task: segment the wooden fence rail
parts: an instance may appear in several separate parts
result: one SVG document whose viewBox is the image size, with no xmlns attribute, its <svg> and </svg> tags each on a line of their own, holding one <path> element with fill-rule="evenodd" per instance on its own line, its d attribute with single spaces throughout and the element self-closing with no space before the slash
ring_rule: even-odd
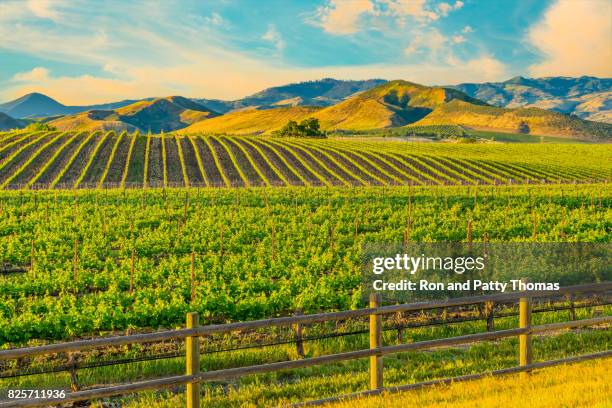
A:
<svg viewBox="0 0 612 408">
<path fill-rule="evenodd" d="M 64 398 L 17 400 L 0 403 L 0 408 L 36 407 L 116 396 L 137 392 L 186 385 L 187 408 L 199 407 L 199 383 L 203 382 L 290 369 L 294 369 L 363 358 L 370 358 L 370 390 L 359 393 L 296 404 L 295 406 L 314 405 L 353 396 L 416 388 L 430 384 L 443 384 L 453 381 L 463 381 L 484 376 L 520 372 L 526 373 L 532 369 L 593 358 L 603 358 L 612 356 L 612 350 L 587 355 L 539 363 L 532 363 L 531 342 L 532 335 L 565 329 L 612 323 L 612 316 L 607 316 L 534 326 L 531 325 L 531 307 L 533 298 L 542 298 L 564 294 L 606 292 L 612 290 L 612 282 L 570 286 L 556 291 L 522 292 L 459 298 L 449 300 L 388 306 L 381 306 L 380 295 L 371 295 L 369 308 L 347 311 L 293 316 L 247 322 L 202 326 L 198 326 L 198 316 L 194 312 L 187 315 L 187 328 L 160 332 L 103 338 L 0 351 L 0 361 L 53 353 L 66 352 L 137 343 L 147 343 L 175 339 L 186 339 L 186 374 L 119 385 L 67 393 Z M 367 316 L 370 320 L 370 348 L 366 349 L 308 358 L 204 372 L 200 372 L 199 337 L 204 335 L 275 326 L 286 326 Z M 492 372 L 437 380 L 398 387 L 383 388 L 383 357 L 390 354 L 513 337 L 519 336 L 519 366 Z M 382 316 L 399 312 L 425 310 L 489 302 L 517 300 L 519 304 L 519 328 L 502 330 L 388 346 L 382 345 Z"/>
</svg>

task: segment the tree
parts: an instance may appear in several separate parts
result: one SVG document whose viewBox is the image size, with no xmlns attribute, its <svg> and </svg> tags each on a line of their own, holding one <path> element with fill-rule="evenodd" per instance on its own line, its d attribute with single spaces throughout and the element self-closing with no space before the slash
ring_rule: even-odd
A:
<svg viewBox="0 0 612 408">
<path fill-rule="evenodd" d="M 314 118 L 309 118 L 302 120 L 299 124 L 295 121 L 291 120 L 286 123 L 282 128 L 272 133 L 274 136 L 287 137 L 326 137 L 325 133 L 320 130 L 320 125 L 318 119 Z"/>
<path fill-rule="evenodd" d="M 52 126 L 47 123 L 37 122 L 33 122 L 26 126 L 24 130 L 29 131 L 56 131 L 57 129 L 56 127 Z"/>
</svg>

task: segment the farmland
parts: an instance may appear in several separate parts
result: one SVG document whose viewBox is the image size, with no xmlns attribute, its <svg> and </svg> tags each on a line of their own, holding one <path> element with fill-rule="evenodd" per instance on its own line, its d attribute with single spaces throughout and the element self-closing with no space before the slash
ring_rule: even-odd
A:
<svg viewBox="0 0 612 408">
<path fill-rule="evenodd" d="M 245 320 L 287 313 L 299 308 L 309 312 L 352 308 L 361 303 L 359 266 L 362 245 L 367 242 L 438 241 L 465 241 L 469 224 L 473 241 L 558 241 L 609 242 L 611 190 L 587 184 L 567 186 L 473 186 L 336 188 L 140 190 L 4 192 L 0 200 L 0 264 L 23 272 L 3 274 L 0 283 L 0 342 L 22 343 L 32 339 L 54 340 L 131 328 L 172 327 L 183 322 L 186 311 L 197 310 L 209 322 Z M 191 271 L 192 251 L 194 255 L 193 275 Z"/>
<path fill-rule="evenodd" d="M 0 134 L 0 189 L 64 189 L 169 187 L 325 186 L 450 185 L 539 183 L 605 180 L 610 178 L 612 167 L 608 159 L 612 154 L 612 145 L 523 145 L 488 143 L 469 145 L 458 143 L 414 143 L 403 141 L 386 141 L 382 138 L 355 140 L 344 138 L 309 140 L 257 137 L 152 135 L 106 132 L 17 132 Z"/>
<path fill-rule="evenodd" d="M 202 325 L 290 315 L 364 307 L 360 272 L 364 244 L 372 243 L 469 241 L 483 242 L 610 242 L 612 193 L 607 183 L 612 173 L 609 145 L 415 143 L 374 138 L 343 138 L 308 140 L 257 137 L 150 135 L 107 132 L 15 132 L 0 135 L 0 294 L 0 344 L 5 348 L 116 334 L 145 332 L 183 326 L 186 312 L 198 311 Z M 319 368 L 245 377 L 204 386 L 203 407 L 266 406 L 362 390 L 366 383 L 367 361 L 356 361 Z M 498 343 L 420 353 L 405 353 L 385 359 L 387 385 L 499 369 L 513 364 L 516 344 L 509 338 Z M 80 388 L 178 374 L 184 370 L 184 348 L 180 342 L 81 353 L 78 384 Z M 298 358 L 291 331 L 276 330 L 208 338 L 201 363 L 209 370 Z M 29 361 L 12 361 L 0 369 L 0 388 L 66 388 L 75 381 L 68 372 L 54 373 L 54 367 L 67 367 L 64 355 Z M 307 357 L 367 347 L 363 321 L 347 321 L 338 326 L 308 326 L 304 352 Z M 609 330 L 586 330 L 536 339 L 537 360 L 605 349 L 610 341 Z M 469 320 L 464 323 L 407 329 L 404 341 L 417 341 L 486 331 L 483 320 Z M 181 395 L 163 392 L 126 397 L 127 406 L 176 406 L 185 403 Z M 567 320 L 567 310 L 539 312 L 535 321 L 545 323 Z M 579 319 L 610 313 L 610 306 L 587 306 L 576 311 Z M 494 322 L 497 329 L 516 327 L 516 319 L 508 307 Z M 571 271 L 559 271 L 557 281 L 571 282 Z M 385 330 L 385 344 L 396 342 L 396 333 Z M 478 312 L 461 310 L 461 317 Z M 413 316 L 420 323 L 426 316 Z"/>
</svg>

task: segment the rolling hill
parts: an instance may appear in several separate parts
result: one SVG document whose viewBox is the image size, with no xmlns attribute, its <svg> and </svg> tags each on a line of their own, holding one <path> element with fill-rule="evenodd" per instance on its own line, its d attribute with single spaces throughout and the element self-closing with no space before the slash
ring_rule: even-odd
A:
<svg viewBox="0 0 612 408">
<path fill-rule="evenodd" d="M 517 108 L 511 109 L 473 104 L 458 99 L 445 104 L 440 105 L 428 115 L 414 125 L 428 125 L 453 124 L 482 129 L 489 129 L 517 133 L 568 137 L 591 138 L 612 138 L 612 125 L 608 124 L 583 120 L 572 116 L 537 108 Z"/>
<path fill-rule="evenodd" d="M 25 122 L 17 119 L 15 119 L 8 115 L 4 113 L 0 112 L 0 131 L 15 129 L 18 129 L 23 127 L 26 125 Z"/>
<path fill-rule="evenodd" d="M 457 85 L 453 87 L 471 96 L 482 100 L 496 106 L 509 108 L 528 107 L 537 107 L 567 114 L 573 114 L 583 119 L 612 123 L 612 78 L 600 78 L 585 76 L 576 78 L 568 77 L 527 78 L 519 76 L 503 82 L 491 83 L 466 83 Z"/>
<path fill-rule="evenodd" d="M 107 130 L 150 131 L 155 133 L 180 129 L 196 122 L 219 115 L 217 113 L 189 99 L 178 96 L 141 101 L 113 110 L 92 110 L 52 120 L 49 124 L 56 127 L 60 130 L 80 129 L 89 130 Z"/>
<path fill-rule="evenodd" d="M 299 121 L 311 116 L 321 109 L 317 107 L 294 106 L 296 107 L 283 107 L 271 109 L 265 109 L 247 108 L 240 110 L 231 112 L 221 116 L 198 122 L 178 131 L 180 134 L 191 133 L 211 133 L 252 134 L 269 133 L 282 127 L 290 120 Z"/>
<path fill-rule="evenodd" d="M 357 94 L 335 105 L 327 107 L 286 107 L 261 110 L 253 108 L 232 112 L 217 118 L 196 123 L 181 130 L 181 134 L 201 132 L 208 133 L 253 134 L 270 133 L 291 120 L 299 121 L 308 117 L 319 118 L 322 130 L 361 131 L 404 126 L 412 124 L 421 125 L 456 125 L 518 133 L 542 134 L 556 136 L 587 138 L 594 137 L 604 138 L 612 136 L 612 125 L 586 121 L 571 116 L 536 108 L 524 108 L 508 109 L 491 106 L 456 89 L 439 87 L 430 87 L 399 80 L 384 83 L 369 90 Z"/>
<path fill-rule="evenodd" d="M 363 130 L 402 126 L 415 122 L 426 116 L 438 106 L 452 100 L 459 99 L 475 104 L 483 103 L 453 89 L 433 87 L 429 87 L 401 80 L 397 80 L 386 83 L 354 96 L 338 104 L 324 109 L 312 115 L 320 120 L 322 128 L 328 130 Z"/>
</svg>

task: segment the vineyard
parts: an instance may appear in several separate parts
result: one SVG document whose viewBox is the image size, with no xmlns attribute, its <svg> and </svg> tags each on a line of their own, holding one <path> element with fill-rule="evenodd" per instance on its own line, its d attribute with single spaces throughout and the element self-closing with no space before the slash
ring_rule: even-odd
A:
<svg viewBox="0 0 612 408">
<path fill-rule="evenodd" d="M 0 348 L 41 345 L 66 340 L 130 333 L 146 333 L 183 326 L 186 312 L 199 312 L 201 324 L 224 323 L 364 307 L 360 267 L 365 244 L 424 242 L 610 242 L 612 227 L 612 194 L 607 183 L 612 171 L 608 145 L 554 145 L 418 143 L 369 138 L 295 139 L 252 137 L 154 135 L 102 132 L 1 133 L 0 138 L 0 290 Z M 86 389 L 102 385 L 183 373 L 185 350 L 182 342 L 169 341 L 156 344 L 113 347 L 103 350 L 0 362 L 0 390 L 17 388 Z M 351 319 L 335 324 L 307 324 L 296 348 L 294 328 L 257 330 L 207 337 L 202 347 L 202 366 L 211 370 L 297 359 L 362 348 L 368 343 L 367 321 Z M 231 381 L 210 382 L 204 386 L 203 407 L 268 406 L 361 390 L 367 369 L 363 360 L 325 367 L 241 377 Z M 386 381 L 391 385 L 502 368 L 511 365 L 516 349 L 512 339 L 489 344 L 385 358 Z M 516 312 L 511 305 L 498 304 L 494 316 L 472 307 L 384 319 L 383 330 L 385 343 L 420 341 L 474 333 L 484 330 L 516 328 Z M 588 330 L 543 337 L 536 342 L 540 359 L 599 351 L 610 342 L 609 330 Z M 564 298 L 537 305 L 534 312 L 538 323 L 564 322 L 569 314 L 578 319 L 611 314 L 609 296 L 568 300 Z M 183 406 L 182 394 L 155 392 L 126 397 L 125 406 Z M 570 284 L 576 280 L 572 271 L 560 270 L 554 280 Z"/>
<path fill-rule="evenodd" d="M 246 320 L 291 312 L 299 308 L 305 311 L 348 309 L 361 303 L 360 259 L 362 245 L 367 242 L 438 241 L 507 241 L 557 241 L 608 242 L 610 238 L 611 192 L 602 185 L 565 186 L 372 187 L 359 189 L 323 188 L 278 189 L 124 190 L 57 192 L 3 192 L 0 203 L 0 263 L 3 267 L 0 282 L 0 342 L 22 343 L 32 339 L 54 340 L 128 328 L 171 327 L 182 322 L 187 311 L 196 310 L 210 322 Z"/>
<path fill-rule="evenodd" d="M 612 151 L 610 145 L 536 145 L 522 146 L 492 143 L 471 145 L 451 143 L 416 143 L 392 141 L 334 139 L 322 140 L 279 139 L 258 137 L 151 135 L 109 132 L 17 132 L 0 134 L 0 189 L 51 189 L 197 187 L 316 186 L 457 185 L 592 181 L 609 179 L 612 169 L 608 159 Z M 416 130 L 435 131 L 436 127 L 423 126 Z"/>
</svg>

